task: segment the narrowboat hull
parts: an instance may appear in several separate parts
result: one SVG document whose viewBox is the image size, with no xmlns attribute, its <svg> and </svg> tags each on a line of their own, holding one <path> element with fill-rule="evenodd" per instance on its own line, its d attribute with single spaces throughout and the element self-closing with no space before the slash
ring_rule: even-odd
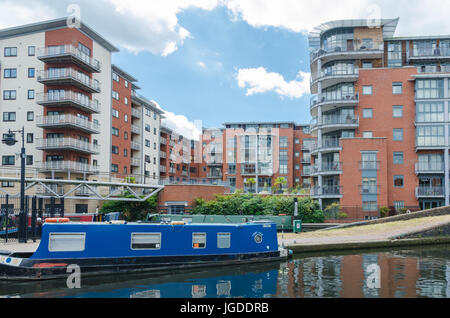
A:
<svg viewBox="0 0 450 318">
<path fill-rule="evenodd" d="M 2 257 L 3 262 L 0 262 L 0 280 L 36 280 L 67 279 L 73 272 L 67 268 L 74 264 L 79 266 L 81 276 L 92 276 L 133 273 L 142 272 L 159 272 L 184 269 L 206 267 L 219 266 L 240 265 L 252 263 L 271 262 L 283 260 L 289 256 L 286 250 L 279 250 L 270 252 L 229 255 L 173 256 L 164 257 L 136 257 L 85 259 L 67 259 L 51 260 L 18 258 L 12 257 Z M 5 263 L 8 258 L 10 264 Z"/>
</svg>

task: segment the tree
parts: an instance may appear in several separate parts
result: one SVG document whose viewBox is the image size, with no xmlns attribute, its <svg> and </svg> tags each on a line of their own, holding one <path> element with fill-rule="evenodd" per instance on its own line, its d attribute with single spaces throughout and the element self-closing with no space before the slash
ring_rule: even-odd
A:
<svg viewBox="0 0 450 318">
<path fill-rule="evenodd" d="M 279 177 L 275 180 L 274 184 L 275 186 L 279 186 L 280 194 L 282 191 L 283 185 L 286 185 L 287 184 L 287 180 L 283 177 Z"/>
<path fill-rule="evenodd" d="M 254 192 L 252 191 L 253 189 L 253 185 L 256 184 L 256 180 L 253 178 L 249 178 L 247 179 L 246 180 L 246 184 L 249 185 L 250 188 L 250 192 Z"/>
<path fill-rule="evenodd" d="M 133 221 L 144 220 L 148 213 L 157 213 L 157 196 L 153 196 L 144 201 L 123 201 L 119 200 L 109 201 L 105 202 L 99 211 L 99 214 L 104 214 L 112 212 L 121 212 L 122 218 L 127 221 Z M 127 192 L 126 192 L 119 197 L 126 198 L 136 198 Z"/>
</svg>

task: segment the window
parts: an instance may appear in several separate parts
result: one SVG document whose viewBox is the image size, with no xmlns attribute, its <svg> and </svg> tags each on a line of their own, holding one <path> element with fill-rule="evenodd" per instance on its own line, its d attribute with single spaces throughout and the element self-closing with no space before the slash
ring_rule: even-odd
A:
<svg viewBox="0 0 450 318">
<path fill-rule="evenodd" d="M 113 90 L 112 93 L 112 98 L 117 99 L 115 100 L 120 100 L 120 98 L 119 93 Z"/>
<path fill-rule="evenodd" d="M 372 62 L 363 62 L 362 64 L 362 68 L 366 69 L 368 68 L 372 68 L 373 66 Z"/>
<path fill-rule="evenodd" d="M 388 57 L 387 55 L 388 63 L 388 67 L 401 67 L 402 65 L 402 50 L 401 43 L 400 41 L 397 41 L 393 42 L 389 42 L 388 45 Z"/>
<path fill-rule="evenodd" d="M 33 155 L 27 155 L 26 158 L 26 165 L 33 165 Z"/>
<path fill-rule="evenodd" d="M 393 155 L 393 163 L 396 164 L 402 164 L 404 163 L 404 159 L 403 152 L 394 152 Z"/>
<path fill-rule="evenodd" d="M 32 90 L 28 90 L 28 99 L 34 99 L 35 97 L 35 91 L 31 89 Z"/>
<path fill-rule="evenodd" d="M 231 234 L 229 233 L 217 233 L 217 248 L 230 248 L 231 246 Z"/>
<path fill-rule="evenodd" d="M 279 147 L 282 148 L 287 148 L 288 146 L 288 137 L 286 136 L 280 136 L 279 139 L 280 144 Z"/>
<path fill-rule="evenodd" d="M 419 102 L 421 103 L 417 103 L 416 110 L 416 121 L 419 122 L 443 122 L 444 120 L 444 106 L 443 102 Z"/>
<path fill-rule="evenodd" d="M 115 109 L 112 109 L 112 116 L 116 118 L 119 118 L 119 111 Z"/>
<path fill-rule="evenodd" d="M 394 207 L 397 212 L 400 209 L 404 208 L 404 201 L 394 201 Z"/>
<path fill-rule="evenodd" d="M 394 128 L 393 131 L 393 140 L 396 141 L 403 141 L 403 129 L 401 128 Z"/>
<path fill-rule="evenodd" d="M 124 102 L 127 106 L 128 104 L 128 99 L 126 96 L 124 99 Z"/>
<path fill-rule="evenodd" d="M 377 211 L 378 209 L 377 205 L 377 201 L 364 201 L 366 202 L 362 202 L 362 207 L 363 211 Z"/>
<path fill-rule="evenodd" d="M 300 144 L 300 139 L 299 138 L 295 138 L 295 144 Z"/>
<path fill-rule="evenodd" d="M 124 132 L 124 140 L 128 140 L 128 132 Z"/>
<path fill-rule="evenodd" d="M 119 171 L 118 166 L 117 164 L 112 164 L 111 170 L 112 172 L 116 172 L 117 173 Z"/>
<path fill-rule="evenodd" d="M 3 115 L 3 121 L 6 122 L 16 121 L 16 113 L 14 112 L 4 112 Z"/>
<path fill-rule="evenodd" d="M 4 50 L 4 56 L 7 57 L 13 57 L 17 56 L 17 47 L 5 47 Z"/>
<path fill-rule="evenodd" d="M 15 165 L 15 156 L 13 155 L 9 155 L 5 156 L 2 156 L 2 165 Z"/>
<path fill-rule="evenodd" d="M 124 122 L 128 122 L 128 116 L 126 113 L 124 116 Z"/>
<path fill-rule="evenodd" d="M 34 134 L 32 133 L 27 133 L 27 138 L 26 136 L 27 143 L 33 143 L 34 139 Z"/>
<path fill-rule="evenodd" d="M 112 127 L 112 135 L 117 136 L 119 136 L 119 129 L 114 127 Z"/>
<path fill-rule="evenodd" d="M 117 82 L 120 82 L 120 78 L 119 75 L 113 72 L 112 75 L 113 80 Z"/>
<path fill-rule="evenodd" d="M 129 84 L 129 83 L 126 79 L 125 81 L 125 87 L 128 88 Z"/>
<path fill-rule="evenodd" d="M 112 146 L 112 153 L 115 154 L 119 154 L 119 148 L 116 146 Z"/>
<path fill-rule="evenodd" d="M 158 135 L 157 134 L 156 128 L 153 129 L 154 135 Z"/>
<path fill-rule="evenodd" d="M 373 89 L 372 85 L 368 86 L 363 86 L 363 87 L 362 91 L 363 95 L 372 95 L 373 91 Z"/>
<path fill-rule="evenodd" d="M 393 83 L 392 84 L 392 93 L 395 95 L 402 94 L 402 83 L 400 82 L 395 82 Z"/>
<path fill-rule="evenodd" d="M 49 243 L 48 250 L 51 252 L 68 252 L 83 251 L 85 248 L 85 239 L 86 233 L 49 233 Z"/>
<path fill-rule="evenodd" d="M 28 49 L 28 56 L 35 56 L 35 46 L 29 46 Z"/>
<path fill-rule="evenodd" d="M 366 131 L 364 132 L 363 133 L 363 138 L 372 138 L 373 136 L 373 132 L 371 131 Z"/>
<path fill-rule="evenodd" d="M 206 233 L 193 233 L 192 236 L 192 247 L 195 249 L 205 248 L 206 246 Z"/>
<path fill-rule="evenodd" d="M 160 249 L 161 247 L 161 233 L 132 233 L 131 236 L 131 249 Z"/>
<path fill-rule="evenodd" d="M 35 76 L 35 68 L 28 68 L 28 77 L 30 78 L 34 78 Z"/>
<path fill-rule="evenodd" d="M 398 175 L 394 176 L 394 187 L 398 188 L 402 188 L 404 185 L 404 176 L 402 175 Z"/>
<path fill-rule="evenodd" d="M 371 108 L 366 108 L 364 109 L 363 110 L 363 118 L 372 118 L 373 116 L 373 109 Z"/>
<path fill-rule="evenodd" d="M 27 121 L 34 121 L 34 113 L 33 111 L 29 111 L 28 113 L 27 111 Z"/>
<path fill-rule="evenodd" d="M 392 114 L 393 118 L 402 118 L 403 116 L 403 106 L 393 106 L 392 109 Z"/>
<path fill-rule="evenodd" d="M 147 147 L 151 147 L 151 143 L 149 139 L 148 141 L 146 138 L 145 142 L 145 146 Z"/>
<path fill-rule="evenodd" d="M 151 132 L 151 128 L 149 124 L 145 124 L 145 131 L 150 132 Z"/>
<path fill-rule="evenodd" d="M 123 153 L 124 151 L 124 157 L 127 157 L 128 153 L 127 149 L 124 149 Z"/>
<path fill-rule="evenodd" d="M 366 39 L 362 39 L 362 42 L 361 49 L 369 49 L 373 48 L 373 39 L 371 38 L 364 38 Z"/>
<path fill-rule="evenodd" d="M 15 100 L 16 98 L 16 90 L 6 90 L 4 91 L 3 92 L 3 99 L 6 100 Z"/>
<path fill-rule="evenodd" d="M 443 146 L 445 143 L 444 130 L 444 126 L 417 126 L 416 130 L 417 132 L 417 146 Z"/>
<path fill-rule="evenodd" d="M 10 78 L 16 78 L 17 76 L 17 69 L 13 68 L 15 69 L 4 69 L 4 77 L 5 79 Z"/>
<path fill-rule="evenodd" d="M 420 79 L 416 80 L 416 99 L 420 99 L 443 98 L 443 80 L 441 79 Z"/>
</svg>

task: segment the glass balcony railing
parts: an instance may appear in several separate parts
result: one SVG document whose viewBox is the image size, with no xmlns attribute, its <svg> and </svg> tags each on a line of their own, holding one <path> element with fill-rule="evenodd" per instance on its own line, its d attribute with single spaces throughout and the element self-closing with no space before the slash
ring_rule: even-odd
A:
<svg viewBox="0 0 450 318">
<path fill-rule="evenodd" d="M 315 51 L 310 54 L 310 58 L 311 62 L 312 62 L 318 58 L 324 56 L 329 55 L 346 53 L 350 54 L 355 53 L 375 52 L 381 54 L 383 53 L 384 49 L 384 41 L 373 41 L 370 43 L 364 43 L 358 40 L 354 40 L 352 41 L 348 41 L 344 44 L 330 48 L 322 48 Z"/>
<path fill-rule="evenodd" d="M 410 49 L 409 54 L 410 52 L 410 58 L 433 58 L 446 57 L 450 57 L 450 48 L 446 47 L 442 48 L 436 47 L 437 48 L 433 48 L 429 47 L 431 48 L 414 48 Z"/>
<path fill-rule="evenodd" d="M 73 138 L 68 137 L 66 138 L 53 138 L 37 139 L 37 149 L 41 150 L 64 149 L 70 149 L 76 151 L 94 154 L 99 154 L 99 146 L 96 144 L 92 144 L 88 142 L 81 140 Z"/>
<path fill-rule="evenodd" d="M 415 169 L 416 173 L 444 173 L 444 162 L 417 162 L 415 165 Z"/>
<path fill-rule="evenodd" d="M 360 170 L 379 170 L 380 166 L 380 162 L 378 161 L 360 161 L 359 164 Z"/>
<path fill-rule="evenodd" d="M 359 187 L 361 195 L 362 194 L 378 194 L 380 191 L 380 187 L 379 185 L 375 185 L 368 184 L 364 185 L 360 185 Z"/>
<path fill-rule="evenodd" d="M 59 91 L 56 93 L 42 93 L 36 94 L 36 103 L 40 105 L 49 106 L 59 106 L 68 105 L 83 109 L 84 111 L 99 113 L 100 111 L 100 103 L 96 100 L 92 100 L 86 95 L 81 94 L 70 91 Z"/>
<path fill-rule="evenodd" d="M 72 161 L 44 161 L 46 162 L 41 162 L 37 164 L 38 170 L 45 171 L 68 171 L 80 173 L 84 173 L 93 174 L 98 173 L 99 169 L 98 166 L 96 166 L 84 163 Z"/>
<path fill-rule="evenodd" d="M 336 185 L 326 185 L 321 187 L 317 186 L 311 188 L 311 195 L 314 196 L 338 196 L 342 195 L 342 186 Z"/>
<path fill-rule="evenodd" d="M 329 126 L 350 126 L 354 127 L 359 125 L 359 117 L 353 117 L 349 116 L 345 117 L 341 116 L 329 116 L 325 115 L 320 118 L 316 117 L 315 116 L 311 122 L 311 127 L 312 129 L 316 129 L 320 127 Z"/>
<path fill-rule="evenodd" d="M 318 74 L 315 76 L 311 77 L 311 83 L 321 79 L 324 79 L 328 77 L 343 77 L 358 76 L 360 70 L 356 67 L 352 68 L 345 69 L 331 70 L 323 70 Z"/>
<path fill-rule="evenodd" d="M 359 100 L 359 98 L 358 94 L 343 94 L 345 95 L 338 94 L 340 95 L 334 94 L 320 94 L 313 96 L 310 101 L 310 106 L 311 108 L 315 107 L 319 104 L 324 103 L 353 103 L 357 104 Z"/>
<path fill-rule="evenodd" d="M 326 173 L 341 172 L 342 170 L 342 163 L 340 162 L 325 162 L 321 164 L 323 165 L 314 165 L 313 169 L 313 173 Z"/>
</svg>

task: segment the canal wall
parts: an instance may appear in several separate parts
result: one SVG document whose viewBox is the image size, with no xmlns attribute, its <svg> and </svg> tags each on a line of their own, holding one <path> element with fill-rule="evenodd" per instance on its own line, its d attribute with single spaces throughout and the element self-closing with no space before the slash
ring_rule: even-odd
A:
<svg viewBox="0 0 450 318">
<path fill-rule="evenodd" d="M 446 215 L 450 215 L 450 206 L 443 206 L 445 207 L 440 207 L 427 210 L 420 211 L 408 213 L 387 217 L 371 220 L 345 224 L 340 225 L 328 228 L 317 230 L 320 231 L 325 231 L 333 229 L 354 227 L 359 226 L 385 223 L 399 221 L 404 221 L 412 219 L 434 216 Z"/>
</svg>

